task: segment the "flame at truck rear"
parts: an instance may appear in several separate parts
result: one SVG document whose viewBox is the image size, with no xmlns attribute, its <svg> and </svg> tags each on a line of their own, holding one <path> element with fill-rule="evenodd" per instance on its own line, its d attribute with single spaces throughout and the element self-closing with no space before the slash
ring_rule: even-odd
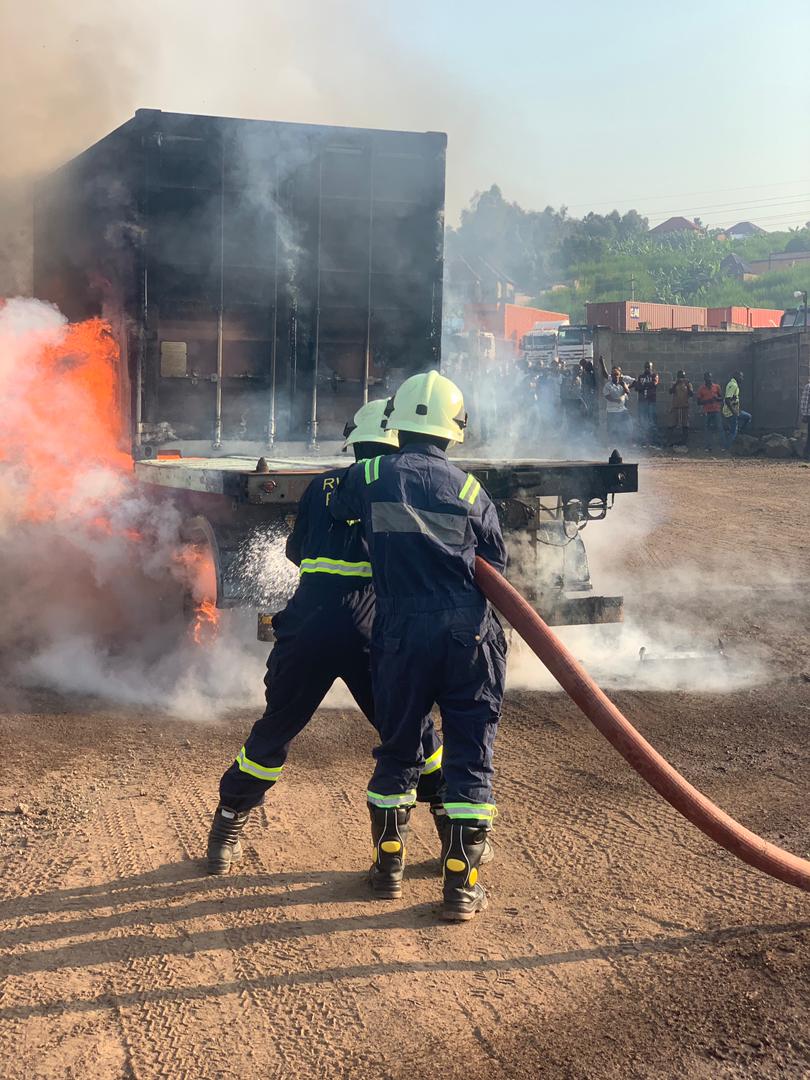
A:
<svg viewBox="0 0 810 1080">
<path fill-rule="evenodd" d="M 102 529 L 110 528 L 106 509 L 110 499 L 123 491 L 132 472 L 131 457 L 120 446 L 120 422 L 117 404 L 117 378 L 118 348 L 107 325 L 98 318 L 70 326 L 53 308 L 15 299 L 6 303 L 0 311 L 0 393 L 2 397 L 0 455 L 3 468 L 2 486 L 6 495 L 13 489 L 16 516 L 31 521 L 75 516 Z"/>
<path fill-rule="evenodd" d="M 87 638 L 108 652 L 155 635 L 154 626 L 166 621 L 173 594 L 180 612 L 179 593 L 186 592 L 197 607 L 207 603 L 210 608 L 190 620 L 189 640 L 210 641 L 217 622 L 215 578 L 210 554 L 186 548 L 180 538 L 178 513 L 172 506 L 149 500 L 134 481 L 132 456 L 124 447 L 118 383 L 119 350 L 108 325 L 98 318 L 70 325 L 54 307 L 18 297 L 0 306 L 0 535 L 4 538 L 0 558 L 0 638 L 22 652 L 28 643 L 66 636 Z"/>
</svg>

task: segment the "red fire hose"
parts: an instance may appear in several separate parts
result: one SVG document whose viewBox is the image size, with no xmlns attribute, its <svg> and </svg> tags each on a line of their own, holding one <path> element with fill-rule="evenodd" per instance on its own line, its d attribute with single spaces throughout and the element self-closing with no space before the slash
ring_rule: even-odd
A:
<svg viewBox="0 0 810 1080">
<path fill-rule="evenodd" d="M 571 653 L 513 587 L 496 571 L 480 558 L 476 558 L 476 580 L 483 593 L 517 631 L 586 716 L 639 774 L 678 811 L 710 838 L 745 862 L 769 875 L 806 891 L 810 891 L 810 862 L 783 850 L 754 834 L 730 817 L 684 779 L 638 732 L 593 681 Z"/>
</svg>

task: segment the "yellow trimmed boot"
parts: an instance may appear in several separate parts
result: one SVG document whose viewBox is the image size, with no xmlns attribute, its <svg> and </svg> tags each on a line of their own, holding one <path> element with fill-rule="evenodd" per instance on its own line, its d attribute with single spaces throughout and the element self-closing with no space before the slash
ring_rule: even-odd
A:
<svg viewBox="0 0 810 1080">
<path fill-rule="evenodd" d="M 374 851 L 374 861 L 369 873 L 369 878 L 375 897 L 383 899 L 395 899 L 401 897 L 406 845 L 411 807 L 382 808 L 369 803 Z"/>
<path fill-rule="evenodd" d="M 434 823 L 441 845 L 440 866 L 443 866 L 447 846 L 449 845 L 450 831 L 450 820 L 442 804 L 431 804 L 430 811 L 433 817 Z M 479 862 L 480 867 L 492 862 L 495 857 L 494 847 L 489 835 L 491 829 L 487 828 L 484 849 Z"/>
<path fill-rule="evenodd" d="M 456 922 L 469 921 L 479 912 L 487 908 L 487 900 L 485 890 L 478 880 L 478 871 L 487 843 L 487 829 L 477 824 L 473 826 L 450 820 L 447 829 L 446 847 L 443 854 L 443 902 L 440 913 L 442 920 Z"/>
</svg>

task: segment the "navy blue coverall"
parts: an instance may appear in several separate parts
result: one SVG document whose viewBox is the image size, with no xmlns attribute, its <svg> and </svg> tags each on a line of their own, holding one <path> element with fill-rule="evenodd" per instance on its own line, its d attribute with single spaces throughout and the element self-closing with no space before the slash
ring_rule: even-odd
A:
<svg viewBox="0 0 810 1080">
<path fill-rule="evenodd" d="M 314 478 L 302 498 L 295 524 L 286 546 L 287 557 L 300 567 L 300 584 L 285 608 L 272 619 L 276 639 L 267 663 L 265 712 L 253 727 L 249 737 L 220 782 L 220 803 L 241 813 L 260 804 L 269 788 L 280 778 L 292 739 L 305 727 L 336 679 L 342 677 L 361 711 L 376 726 L 370 671 L 369 647 L 375 604 L 368 550 L 359 522 L 337 524 L 330 515 L 329 504 L 348 469 L 337 469 Z M 427 709 L 422 734 L 422 756 L 425 762 L 418 796 L 427 802 L 440 797 L 442 748 Z"/>
<path fill-rule="evenodd" d="M 423 718 L 436 702 L 442 714 L 444 750 L 442 766 L 446 788 L 444 804 L 448 817 L 469 824 L 490 824 L 495 812 L 492 796 L 492 751 L 504 694 L 506 643 L 499 621 L 473 580 L 476 553 L 501 572 L 506 564 L 506 552 L 495 507 L 476 479 L 451 464 L 444 452 L 435 446 L 406 442 L 399 453 L 358 463 L 351 468 L 329 508 L 338 521 L 361 518 L 370 552 L 377 606 L 372 638 L 372 672 L 376 720 L 382 739 L 368 793 L 369 803 L 380 807 L 411 806 L 423 759 L 420 737 Z"/>
</svg>

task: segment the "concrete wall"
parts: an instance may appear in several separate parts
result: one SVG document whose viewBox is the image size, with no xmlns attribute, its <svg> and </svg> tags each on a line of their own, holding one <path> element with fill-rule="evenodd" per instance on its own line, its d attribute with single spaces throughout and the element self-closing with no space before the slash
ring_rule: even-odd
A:
<svg viewBox="0 0 810 1080">
<path fill-rule="evenodd" d="M 757 336 L 752 348 L 752 398 L 755 408 L 755 427 L 761 430 L 787 432 L 799 425 L 799 400 L 802 389 L 810 377 L 810 332 L 801 331 L 764 337 Z"/>
<path fill-rule="evenodd" d="M 721 387 L 737 370 L 743 373 L 742 406 L 753 415 L 753 432 L 791 431 L 797 426 L 799 395 L 810 373 L 810 331 L 767 330 L 742 333 L 733 331 L 701 332 L 671 331 L 621 333 L 599 328 L 595 331 L 594 356 L 602 355 L 608 368 L 618 364 L 627 375 L 640 375 L 646 360 L 652 361 L 661 378 L 658 399 L 659 422 L 665 424 L 669 406 L 669 386 L 674 382 L 677 370 L 684 369 L 695 388 L 703 381 L 703 372 L 709 370 Z"/>
</svg>

